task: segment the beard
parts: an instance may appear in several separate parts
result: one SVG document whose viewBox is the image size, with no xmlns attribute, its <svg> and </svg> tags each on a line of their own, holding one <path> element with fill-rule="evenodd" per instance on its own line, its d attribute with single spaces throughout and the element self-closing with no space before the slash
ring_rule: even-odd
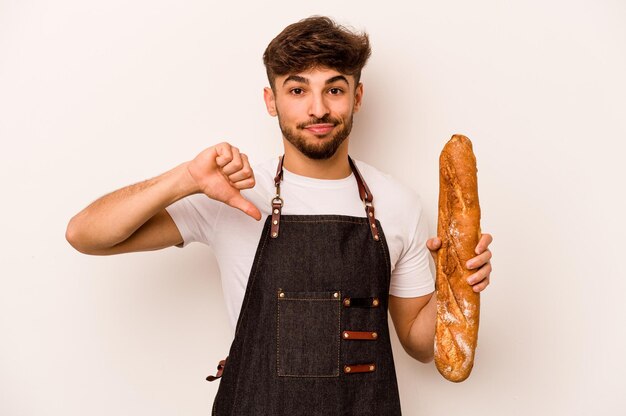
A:
<svg viewBox="0 0 626 416">
<path fill-rule="evenodd" d="M 321 118 L 312 118 L 306 122 L 297 124 L 295 129 L 285 126 L 282 122 L 279 113 L 278 118 L 280 128 L 285 139 L 288 141 L 302 153 L 310 159 L 323 160 L 331 158 L 336 152 L 339 147 L 350 134 L 353 122 L 352 114 L 345 123 L 342 120 L 333 118 L 327 115 Z M 327 123 L 335 125 L 335 130 L 330 140 L 319 140 L 319 143 L 312 143 L 308 142 L 301 131 L 311 124 L 325 124 Z"/>
</svg>

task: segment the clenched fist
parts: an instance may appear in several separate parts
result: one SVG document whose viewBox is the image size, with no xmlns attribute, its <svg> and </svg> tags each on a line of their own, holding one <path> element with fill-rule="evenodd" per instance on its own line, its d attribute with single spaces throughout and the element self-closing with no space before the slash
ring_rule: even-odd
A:
<svg viewBox="0 0 626 416">
<path fill-rule="evenodd" d="M 255 184 L 254 174 L 250 166 L 247 156 L 239 151 L 239 149 L 225 142 L 206 149 L 199 154 L 187 165 L 188 171 L 200 190 L 210 198 L 224 203 L 240 210 L 257 220 L 261 220 L 261 214 L 258 208 L 240 194 L 240 190 L 253 188 Z"/>
</svg>

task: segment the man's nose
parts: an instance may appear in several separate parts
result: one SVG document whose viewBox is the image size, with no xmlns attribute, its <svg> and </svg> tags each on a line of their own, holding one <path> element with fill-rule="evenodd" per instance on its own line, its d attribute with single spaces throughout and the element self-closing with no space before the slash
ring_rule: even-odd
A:
<svg viewBox="0 0 626 416">
<path fill-rule="evenodd" d="M 323 94 L 311 94 L 311 100 L 309 110 L 309 116 L 315 117 L 319 119 L 329 114 L 329 109 Z"/>
</svg>

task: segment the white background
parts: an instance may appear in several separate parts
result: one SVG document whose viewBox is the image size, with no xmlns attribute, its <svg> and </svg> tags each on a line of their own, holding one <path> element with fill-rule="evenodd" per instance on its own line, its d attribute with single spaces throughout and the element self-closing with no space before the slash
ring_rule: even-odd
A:
<svg viewBox="0 0 626 416">
<path fill-rule="evenodd" d="M 1 182 L 0 405 L 1 415 L 207 415 L 218 385 L 203 380 L 227 353 L 231 335 L 226 320 L 217 267 L 208 248 L 201 246 L 104 258 L 84 256 L 72 250 L 63 237 L 68 219 L 88 203 L 114 189 L 160 174 L 214 143 L 229 139 L 258 162 L 279 154 L 281 142 L 276 120 L 266 115 L 261 90 L 267 84 L 261 58 L 265 46 L 284 26 L 312 14 L 326 14 L 370 34 L 374 53 L 363 75 L 365 102 L 352 134 L 352 154 L 395 176 L 422 194 L 431 229 L 435 231 L 438 182 L 438 153 L 453 132 L 471 137 L 478 160 L 483 231 L 495 235 L 493 283 L 482 297 L 481 327 L 475 369 L 462 385 L 445 381 L 433 367 L 415 362 L 394 342 L 403 410 L 405 415 L 614 415 L 624 413 L 623 378 L 626 369 L 624 232 L 624 159 L 626 132 L 626 4 L 622 1 L 384 1 L 251 2 L 169 1 L 0 0 L 0 178 Z"/>
</svg>

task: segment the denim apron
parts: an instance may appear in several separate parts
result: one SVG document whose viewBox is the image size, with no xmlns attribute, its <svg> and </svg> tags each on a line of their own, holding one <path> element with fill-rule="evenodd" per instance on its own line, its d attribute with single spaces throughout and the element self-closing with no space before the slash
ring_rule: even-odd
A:
<svg viewBox="0 0 626 416">
<path fill-rule="evenodd" d="M 335 215 L 281 215 L 280 183 L 282 179 L 282 157 L 275 180 L 277 194 L 272 201 L 272 215 L 266 219 L 251 271 L 228 358 L 219 367 L 220 384 L 213 406 L 213 415 L 223 416 L 334 415 L 401 415 L 400 404 L 388 327 L 388 293 L 390 274 L 388 249 L 380 223 L 375 219 L 371 193 L 351 159 L 350 163 L 358 184 L 359 194 L 365 205 L 366 217 Z"/>
</svg>

